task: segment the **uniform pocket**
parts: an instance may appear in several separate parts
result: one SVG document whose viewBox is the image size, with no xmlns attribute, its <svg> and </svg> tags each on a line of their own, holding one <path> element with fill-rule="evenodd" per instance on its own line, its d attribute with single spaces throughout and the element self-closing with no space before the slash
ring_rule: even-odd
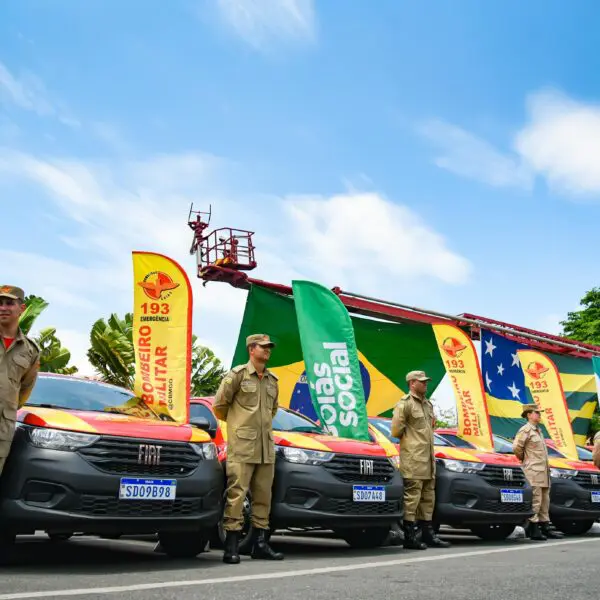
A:
<svg viewBox="0 0 600 600">
<path fill-rule="evenodd" d="M 236 458 L 242 461 L 251 459 L 255 453 L 256 442 L 258 435 L 257 430 L 247 427 L 240 427 L 235 432 L 235 442 L 233 445 L 230 440 L 229 446 L 230 452 L 235 455 Z"/>
<path fill-rule="evenodd" d="M 16 415 L 17 411 L 15 408 L 8 406 L 4 406 L 0 418 L 0 441 L 11 441 L 13 438 L 16 425 Z"/>
<path fill-rule="evenodd" d="M 7 358 L 9 362 L 8 375 L 10 379 L 14 382 L 20 382 L 22 378 L 26 371 L 30 368 L 31 364 L 28 358 L 20 354 L 16 354 L 11 357 L 10 354 Z"/>
<path fill-rule="evenodd" d="M 244 379 L 240 385 L 240 392 L 237 394 L 236 399 L 239 404 L 244 407 L 251 408 L 257 406 L 258 402 L 258 384 L 253 381 Z"/>
<path fill-rule="evenodd" d="M 277 387 L 272 385 L 268 385 L 267 388 L 267 401 L 268 409 L 270 409 L 274 406 L 277 396 Z"/>
</svg>

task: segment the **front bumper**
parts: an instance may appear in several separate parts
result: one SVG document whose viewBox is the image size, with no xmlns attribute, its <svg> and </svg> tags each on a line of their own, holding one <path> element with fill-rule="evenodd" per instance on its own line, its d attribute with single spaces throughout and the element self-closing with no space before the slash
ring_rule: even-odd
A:
<svg viewBox="0 0 600 600">
<path fill-rule="evenodd" d="M 509 482 L 497 485 L 489 483 L 481 475 L 472 473 L 458 473 L 450 471 L 438 463 L 436 482 L 436 500 L 434 516 L 434 520 L 440 523 L 458 527 L 474 524 L 510 524 L 519 525 L 532 515 L 532 491 L 530 485 L 526 483 L 519 485 Z M 523 491 L 523 503 L 501 503 L 501 489 L 518 489 Z"/>
<path fill-rule="evenodd" d="M 212 527 L 218 523 L 222 510 L 222 499 L 224 483 L 222 468 L 217 460 L 200 460 L 197 468 L 185 477 L 168 476 L 163 478 L 177 479 L 177 495 L 175 501 L 118 500 L 121 477 L 162 478 L 160 475 L 143 475 L 108 473 L 96 468 L 76 452 L 41 449 L 29 444 L 25 430 L 17 430 L 10 455 L 0 481 L 0 529 L 17 534 L 31 533 L 37 530 L 57 532 L 78 532 L 94 535 L 119 534 L 142 534 L 169 531 L 197 530 Z"/>
<path fill-rule="evenodd" d="M 596 520 L 600 518 L 600 503 L 591 503 L 591 494 L 592 488 L 586 488 L 571 480 L 558 478 L 552 478 L 550 492 L 550 516 L 552 521 L 565 519 L 575 521 L 582 520 Z M 594 486 L 594 491 L 600 491 L 600 488 Z"/>
<path fill-rule="evenodd" d="M 276 464 L 271 515 L 271 525 L 272 529 L 300 528 L 305 527 L 327 529 L 390 526 L 402 519 L 404 487 L 402 477 L 396 469 L 392 468 L 390 481 L 382 482 L 366 479 L 362 482 L 359 475 L 353 482 L 343 481 L 323 466 L 294 464 L 278 457 Z M 384 502 L 353 502 L 353 485 L 382 485 L 385 489 L 386 497 Z"/>
</svg>

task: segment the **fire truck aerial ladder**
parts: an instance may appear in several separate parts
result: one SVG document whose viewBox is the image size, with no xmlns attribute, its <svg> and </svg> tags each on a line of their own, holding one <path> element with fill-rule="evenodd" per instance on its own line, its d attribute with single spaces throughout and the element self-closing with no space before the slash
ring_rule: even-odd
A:
<svg viewBox="0 0 600 600">
<path fill-rule="evenodd" d="M 337 295 L 350 313 L 401 323 L 412 322 L 428 323 L 445 322 L 469 329 L 472 339 L 479 339 L 481 328 L 493 330 L 513 340 L 541 351 L 588 358 L 595 355 L 600 357 L 600 347 L 488 318 L 467 313 L 452 315 L 375 298 L 342 290 L 337 286 L 331 289 Z M 196 255 L 197 275 L 205 285 L 209 282 L 223 282 L 238 288 L 249 290 L 252 285 L 261 286 L 286 296 L 292 297 L 292 287 L 249 277 L 248 272 L 256 269 L 255 249 L 252 238 L 255 232 L 224 227 L 205 234 L 209 226 L 212 213 L 211 206 L 208 212 L 194 211 L 192 204 L 187 223 L 194 233 L 190 254 Z"/>
</svg>

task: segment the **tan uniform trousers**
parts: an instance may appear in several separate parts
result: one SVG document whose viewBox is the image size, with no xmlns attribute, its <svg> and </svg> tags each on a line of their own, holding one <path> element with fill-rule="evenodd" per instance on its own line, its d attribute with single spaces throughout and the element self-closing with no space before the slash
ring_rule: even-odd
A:
<svg viewBox="0 0 600 600">
<path fill-rule="evenodd" d="M 253 527 L 257 529 L 268 529 L 271 504 L 272 488 L 275 464 L 258 464 L 234 462 L 227 462 L 226 468 L 228 480 L 226 502 L 224 513 L 224 530 L 229 531 L 241 531 L 244 522 L 243 509 L 244 501 L 249 490 L 250 491 L 252 506 L 251 522 Z"/>
<path fill-rule="evenodd" d="M 7 459 L 7 457 L 0 457 L 0 475 L 2 474 L 5 463 Z"/>
<path fill-rule="evenodd" d="M 414 522 L 415 520 L 426 521 L 431 521 L 433 516 L 435 501 L 435 479 L 421 480 L 404 479 L 404 520 Z"/>
<path fill-rule="evenodd" d="M 532 509 L 534 514 L 530 519 L 531 522 L 537 523 L 539 522 L 546 523 L 550 521 L 549 511 L 550 501 L 550 488 L 546 487 L 532 486 L 533 497 L 532 500 Z"/>
</svg>

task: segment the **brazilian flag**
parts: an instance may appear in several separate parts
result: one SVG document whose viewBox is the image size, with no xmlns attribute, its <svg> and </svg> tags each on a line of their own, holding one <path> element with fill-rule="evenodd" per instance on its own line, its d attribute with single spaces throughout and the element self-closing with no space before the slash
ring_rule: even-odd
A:
<svg viewBox="0 0 600 600">
<path fill-rule="evenodd" d="M 534 402 L 525 384 L 524 377 L 517 353 L 518 349 L 527 349 L 528 347 L 489 330 L 482 329 L 481 336 L 482 372 L 486 391 L 492 429 L 496 434 L 512 438 L 525 422 L 521 417 L 523 406 Z M 589 434 L 592 418 L 597 406 L 598 396 L 592 361 L 588 359 L 550 353 L 545 353 L 554 363 L 558 369 L 569 412 L 575 440 L 578 445 L 584 445 Z"/>
<path fill-rule="evenodd" d="M 431 326 L 427 324 L 400 324 L 353 316 L 352 317 L 368 416 L 391 416 L 394 407 L 407 390 L 405 375 L 412 370 L 424 370 L 431 379 L 430 392 L 436 389 L 446 373 Z M 294 300 L 254 284 L 250 289 L 232 366 L 246 363 L 248 358 L 245 342 L 247 336 L 256 333 L 267 333 L 277 345 L 273 352 L 268 366 L 279 378 L 280 404 L 316 420 L 317 416 L 312 404 L 306 378 Z"/>
</svg>

